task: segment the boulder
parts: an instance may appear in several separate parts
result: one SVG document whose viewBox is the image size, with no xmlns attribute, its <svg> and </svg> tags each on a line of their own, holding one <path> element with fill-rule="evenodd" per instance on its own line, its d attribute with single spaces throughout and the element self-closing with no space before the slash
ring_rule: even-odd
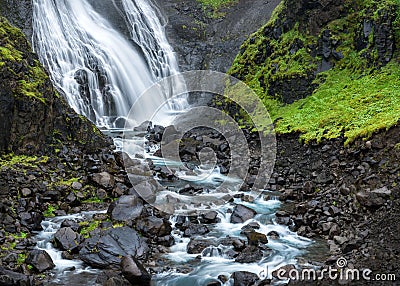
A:
<svg viewBox="0 0 400 286">
<path fill-rule="evenodd" d="M 143 201 L 135 195 L 126 195 L 121 197 L 115 202 L 111 204 L 107 212 L 108 212 L 112 220 L 119 221 L 129 221 L 136 220 L 141 214 L 143 210 Z"/>
<path fill-rule="evenodd" d="M 209 224 L 213 223 L 217 223 L 221 220 L 218 217 L 218 212 L 214 211 L 210 211 L 201 215 L 201 218 L 203 222 Z"/>
<path fill-rule="evenodd" d="M 190 223 L 188 227 L 185 230 L 183 236 L 186 237 L 190 237 L 196 235 L 203 235 L 209 232 L 209 230 L 207 226 L 200 224 L 196 224 Z"/>
<path fill-rule="evenodd" d="M 79 258 L 89 265 L 98 268 L 119 268 L 121 261 L 121 257 L 128 256 L 132 256 L 136 258 L 146 258 L 149 251 L 148 246 L 135 230 L 129 227 L 122 227 L 118 228 L 113 228 L 97 233 L 85 241 L 82 248 L 79 253 Z"/>
<path fill-rule="evenodd" d="M 31 251 L 26 260 L 25 263 L 28 264 L 32 265 L 33 269 L 37 272 L 41 273 L 54 268 L 55 266 L 49 254 L 44 250 L 35 249 Z"/>
<path fill-rule="evenodd" d="M 383 188 L 376 189 L 372 191 L 361 191 L 356 194 L 357 199 L 360 204 L 366 207 L 376 208 L 381 206 L 385 204 L 385 202 L 389 199 L 391 195 L 391 191 L 386 187 L 381 187 Z"/>
<path fill-rule="evenodd" d="M 245 236 L 246 236 L 248 240 L 248 244 L 251 245 L 257 246 L 259 243 L 266 244 L 268 243 L 268 240 L 266 235 L 265 234 L 253 231 L 249 232 L 245 232 Z"/>
<path fill-rule="evenodd" d="M 296 268 L 293 264 L 289 264 L 284 266 L 283 266 L 278 269 L 277 269 L 272 272 L 272 276 L 275 278 L 282 279 L 283 277 L 288 278 L 290 273 L 290 271 L 295 270 Z"/>
<path fill-rule="evenodd" d="M 206 248 L 210 246 L 217 246 L 217 245 L 216 241 L 212 239 L 192 238 L 191 239 L 187 246 L 187 253 L 192 254 L 200 254 Z"/>
<path fill-rule="evenodd" d="M 257 274 L 245 271 L 236 271 L 238 272 L 234 272 L 231 277 L 234 281 L 233 286 L 240 286 L 255 285 L 255 284 L 259 279 L 258 275 Z"/>
<path fill-rule="evenodd" d="M 261 250 L 258 247 L 254 246 L 248 246 L 236 257 L 235 262 L 242 263 L 254 263 L 259 261 L 263 258 L 263 254 Z"/>
<path fill-rule="evenodd" d="M 248 220 L 253 218 L 256 214 L 256 213 L 257 212 L 252 209 L 243 205 L 239 204 L 234 207 L 233 212 L 231 216 L 230 221 L 232 223 L 242 223 Z"/>
<path fill-rule="evenodd" d="M 8 270 L 1 266 L 0 267 L 0 285 L 5 286 L 26 286 L 31 285 L 29 277 L 23 274 L 15 272 Z"/>
<path fill-rule="evenodd" d="M 111 189 L 113 188 L 115 183 L 115 179 L 114 176 L 106 172 L 103 172 L 99 173 L 93 174 L 91 178 L 93 182 L 94 182 L 100 187 L 106 189 Z"/>
<path fill-rule="evenodd" d="M 131 285 L 138 286 L 146 286 L 150 285 L 151 280 L 151 276 L 145 268 L 134 257 L 130 256 L 126 256 L 122 258 L 121 262 L 121 266 L 123 275 L 131 284 Z"/>
<path fill-rule="evenodd" d="M 77 249 L 81 241 L 81 236 L 70 227 L 63 227 L 58 230 L 54 236 L 54 240 L 57 247 L 58 248 L 62 250 L 73 251 Z"/>
<path fill-rule="evenodd" d="M 169 221 L 153 216 L 150 216 L 139 220 L 136 225 L 136 229 L 141 232 L 144 236 L 151 237 L 163 237 L 171 234 L 172 229 L 171 224 Z"/>
</svg>

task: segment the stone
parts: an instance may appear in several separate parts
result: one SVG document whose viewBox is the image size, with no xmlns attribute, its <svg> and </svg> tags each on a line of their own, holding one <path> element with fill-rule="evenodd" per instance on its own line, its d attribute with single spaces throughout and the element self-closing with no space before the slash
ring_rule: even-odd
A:
<svg viewBox="0 0 400 286">
<path fill-rule="evenodd" d="M 58 230 L 54 236 L 54 240 L 57 247 L 58 248 L 62 250 L 72 251 L 72 252 L 77 249 L 81 241 L 81 236 L 70 227 L 63 227 Z"/>
<path fill-rule="evenodd" d="M 195 238 L 191 238 L 190 241 L 187 246 L 187 253 L 190 254 L 200 254 L 206 248 L 210 246 L 217 246 L 216 241 L 212 239 Z"/>
<path fill-rule="evenodd" d="M 115 183 L 115 179 L 113 175 L 112 175 L 107 172 L 103 172 L 99 173 L 93 174 L 91 178 L 93 182 L 94 182 L 100 187 L 106 189 L 111 189 L 113 188 Z"/>
<path fill-rule="evenodd" d="M 112 228 L 93 235 L 89 238 L 85 240 L 79 253 L 79 258 L 91 266 L 98 268 L 115 268 L 120 266 L 122 256 L 132 256 L 136 258 L 146 258 L 148 254 L 149 249 L 146 243 L 143 239 L 134 229 L 124 226 L 126 227 Z"/>
<path fill-rule="evenodd" d="M 196 235 L 203 235 L 209 232 L 209 230 L 207 226 L 200 224 L 196 224 L 190 223 L 188 227 L 185 230 L 183 236 L 186 237 L 190 237 Z"/>
<path fill-rule="evenodd" d="M 266 244 L 268 243 L 268 240 L 266 235 L 265 234 L 253 231 L 251 232 L 246 232 L 245 235 L 246 236 L 248 240 L 248 244 L 251 245 L 258 246 L 259 243 Z"/>
<path fill-rule="evenodd" d="M 385 202 L 389 199 L 391 195 L 391 191 L 386 187 L 381 187 L 383 188 L 376 189 L 372 191 L 361 191 L 356 194 L 356 197 L 359 203 L 364 206 L 373 208 L 375 207 L 379 207 L 385 204 Z"/>
<path fill-rule="evenodd" d="M 150 286 L 151 276 L 149 273 L 144 267 L 138 260 L 131 256 L 126 256 L 122 258 L 121 263 L 122 273 L 125 278 L 132 284 L 130 285 L 145 286 Z"/>
<path fill-rule="evenodd" d="M 21 190 L 21 194 L 23 197 L 27 197 L 31 195 L 32 193 L 32 191 L 28 188 L 24 188 Z"/>
<path fill-rule="evenodd" d="M 257 274 L 245 271 L 236 271 L 238 272 L 234 272 L 231 277 L 234 280 L 233 285 L 234 286 L 240 286 L 255 285 L 255 284 L 259 279 L 258 275 Z"/>
<path fill-rule="evenodd" d="M 0 266 L 0 285 L 7 286 L 27 286 L 31 284 L 30 281 L 29 277 L 21 273 L 19 273 L 5 269 L 3 266 Z"/>
<path fill-rule="evenodd" d="M 254 218 L 255 214 L 256 216 L 256 211 L 255 211 L 252 209 L 243 205 L 239 204 L 234 207 L 233 212 L 231 216 L 230 221 L 232 223 L 242 223 L 250 219 Z"/>
<path fill-rule="evenodd" d="M 235 262 L 242 263 L 253 263 L 258 262 L 263 258 L 263 254 L 261 250 L 258 247 L 254 246 L 248 246 L 236 257 Z"/>
<path fill-rule="evenodd" d="M 78 190 L 82 189 L 83 186 L 82 183 L 78 182 L 73 182 L 71 186 L 74 190 Z"/>
<path fill-rule="evenodd" d="M 267 235 L 268 237 L 274 240 L 276 240 L 280 238 L 280 236 L 278 232 L 274 231 L 270 231 Z"/>
<path fill-rule="evenodd" d="M 149 216 L 151 217 L 146 217 L 137 221 L 136 225 L 136 229 L 141 232 L 144 236 L 151 237 L 161 237 L 165 236 L 170 235 L 170 234 L 172 230 L 171 224 L 169 221 L 153 216 Z"/>
<path fill-rule="evenodd" d="M 25 262 L 27 264 L 31 264 L 34 270 L 35 271 L 41 273 L 54 268 L 55 266 L 49 254 L 44 250 L 34 249 L 29 254 Z"/>
<path fill-rule="evenodd" d="M 216 223 L 220 221 L 220 219 L 218 217 L 218 212 L 214 211 L 210 211 L 210 212 L 205 213 L 201 216 L 204 223 L 209 223 L 207 224 Z"/>
<path fill-rule="evenodd" d="M 288 278 L 289 276 L 290 271 L 291 271 L 296 269 L 295 265 L 291 264 L 287 265 L 285 265 L 277 269 L 272 272 L 272 276 L 275 278 L 284 278 L 282 277 Z"/>
<path fill-rule="evenodd" d="M 112 220 L 119 221 L 125 221 L 123 222 L 135 220 L 141 216 L 143 209 L 143 203 L 142 199 L 134 195 L 126 195 L 120 197 L 117 201 L 111 204 L 107 212 L 110 216 Z"/>
</svg>

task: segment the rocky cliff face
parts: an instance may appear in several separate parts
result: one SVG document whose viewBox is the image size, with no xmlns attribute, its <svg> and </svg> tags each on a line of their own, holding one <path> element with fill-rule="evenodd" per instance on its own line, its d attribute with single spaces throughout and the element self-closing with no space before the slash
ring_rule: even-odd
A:
<svg viewBox="0 0 400 286">
<path fill-rule="evenodd" d="M 227 7 L 220 9 L 217 14 L 203 8 L 199 2 L 195 0 L 187 0 L 183 1 L 171 0 L 155 0 L 168 22 L 166 27 L 168 38 L 178 55 L 181 66 L 183 70 L 188 70 L 207 69 L 225 72 L 229 69 L 235 56 L 238 52 L 240 46 L 249 34 L 255 31 L 270 18 L 272 12 L 281 0 L 256 0 L 250 1 L 240 0 Z"/>
<path fill-rule="evenodd" d="M 56 148 L 61 148 L 60 145 L 70 143 L 91 153 L 98 148 L 104 147 L 110 143 L 88 120 L 76 114 L 53 87 L 49 77 L 32 51 L 30 45 L 21 31 L 11 26 L 3 17 L 0 21 L 0 104 L 1 139 L 0 144 L 0 153 L 18 153 L 31 154 L 52 152 Z"/>
<path fill-rule="evenodd" d="M 0 15 L 6 18 L 15 26 L 21 29 L 28 39 L 30 39 L 32 35 L 32 0 L 0 0 Z"/>
</svg>

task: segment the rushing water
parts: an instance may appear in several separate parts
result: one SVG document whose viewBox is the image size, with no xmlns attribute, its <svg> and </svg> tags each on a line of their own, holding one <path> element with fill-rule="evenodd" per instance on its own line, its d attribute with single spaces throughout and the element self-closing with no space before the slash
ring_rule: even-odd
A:
<svg viewBox="0 0 400 286">
<path fill-rule="evenodd" d="M 121 32 L 114 28 L 106 16 L 96 11 L 89 0 L 33 0 L 33 43 L 35 50 L 39 55 L 41 61 L 49 71 L 54 82 L 58 89 L 64 92 L 70 105 L 79 113 L 87 117 L 101 127 L 111 128 L 124 126 L 124 120 L 130 108 L 144 90 L 160 79 L 178 72 L 177 63 L 172 49 L 165 38 L 162 25 L 154 10 L 147 1 L 137 0 L 123 0 L 121 9 L 115 4 L 114 9 L 122 13 L 120 22 L 126 21 L 132 40 L 127 39 Z M 175 103 L 173 108 L 178 109 L 182 108 L 183 103 Z M 143 106 L 144 109 L 152 107 Z"/>
<path fill-rule="evenodd" d="M 79 285 L 83 282 L 87 285 L 94 285 L 98 274 L 98 270 L 85 266 L 83 262 L 79 260 L 74 260 L 64 259 L 62 256 L 62 252 L 54 248 L 52 241 L 56 232 L 60 229 L 61 225 L 64 220 L 69 220 L 82 221 L 91 219 L 92 216 L 97 213 L 106 213 L 104 212 L 93 211 L 89 212 L 84 212 L 77 214 L 49 218 L 41 222 L 43 230 L 36 235 L 37 244 L 37 248 L 44 250 L 49 254 L 56 266 L 53 272 L 53 280 L 46 285 Z"/>
</svg>

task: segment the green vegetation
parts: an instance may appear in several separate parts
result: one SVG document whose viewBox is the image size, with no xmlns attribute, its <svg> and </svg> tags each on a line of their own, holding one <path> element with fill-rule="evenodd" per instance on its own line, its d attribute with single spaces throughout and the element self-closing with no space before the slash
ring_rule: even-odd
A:
<svg viewBox="0 0 400 286">
<path fill-rule="evenodd" d="M 0 69 L 6 69 L 17 80 L 13 88 L 15 97 L 25 96 L 46 104 L 46 100 L 43 96 L 43 89 L 45 89 L 45 81 L 49 79 L 39 61 L 33 59 L 31 54 L 22 53 L 23 50 L 31 50 L 30 46 L 22 32 L 17 28 L 10 25 L 6 19 L 0 17 Z M 15 63 L 17 63 L 24 66 L 23 71 L 17 74 L 15 71 Z"/>
<path fill-rule="evenodd" d="M 46 217 L 53 217 L 55 216 L 55 212 L 57 209 L 56 207 L 52 205 L 48 205 L 47 209 L 45 210 L 43 214 L 45 218 Z"/>
<path fill-rule="evenodd" d="M 244 43 L 229 72 L 233 75 L 240 78 L 255 91 L 269 111 L 271 118 L 275 123 L 275 130 L 279 133 L 301 132 L 300 139 L 307 143 L 313 140 L 319 142 L 324 138 L 329 139 L 344 136 L 346 145 L 358 138 L 368 138 L 376 131 L 396 125 L 400 119 L 400 56 L 398 50 L 388 65 L 379 61 L 374 39 L 374 29 L 369 35 L 365 48 L 357 51 L 355 44 L 364 20 L 378 21 L 383 9 L 397 16 L 393 28 L 396 38 L 396 43 L 400 44 L 400 0 L 368 1 L 347 1 L 349 14 L 343 18 L 334 20 L 321 30 L 320 35 L 314 36 L 299 28 L 299 23 L 276 39 L 268 36 L 278 18 L 284 18 L 284 14 L 279 14 L 284 10 L 285 0 L 280 4 L 269 22 Z M 295 78 L 313 78 L 321 59 L 312 54 L 312 49 L 318 44 L 318 40 L 327 28 L 330 32 L 331 40 L 337 43 L 336 52 L 343 54 L 343 59 L 336 59 L 332 69 L 318 74 L 312 82 L 316 86 L 312 94 L 291 104 L 283 104 L 279 94 L 270 92 L 271 83 L 280 81 L 284 84 Z"/>
<path fill-rule="evenodd" d="M 212 18 L 219 18 L 224 16 L 225 14 L 220 12 L 220 10 L 224 7 L 230 6 L 231 5 L 238 2 L 236 1 L 238 0 L 196 0 L 202 5 L 204 10 L 207 10 L 212 11 L 207 13 L 207 17 L 208 16 Z"/>
<path fill-rule="evenodd" d="M 42 164 L 47 162 L 49 158 L 46 156 L 41 157 L 33 156 L 19 155 L 10 154 L 0 157 L 0 168 L 6 167 L 8 168 L 12 168 L 15 166 L 20 165 L 26 167 L 35 167 L 39 164 Z"/>
<path fill-rule="evenodd" d="M 80 233 L 84 238 L 89 238 L 90 236 L 90 232 L 94 231 L 95 229 L 99 228 L 101 221 L 94 220 L 92 221 L 86 221 L 80 222 L 80 224 L 81 228 Z"/>
</svg>

